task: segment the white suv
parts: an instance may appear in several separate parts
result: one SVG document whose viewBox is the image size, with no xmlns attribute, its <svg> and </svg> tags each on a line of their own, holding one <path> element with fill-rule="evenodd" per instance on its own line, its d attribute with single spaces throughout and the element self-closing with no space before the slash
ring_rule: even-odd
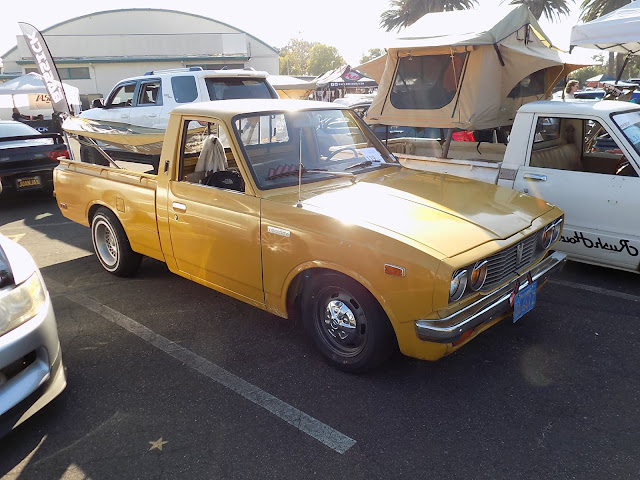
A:
<svg viewBox="0 0 640 480">
<path fill-rule="evenodd" d="M 105 105 L 97 105 L 89 110 L 82 112 L 80 116 L 98 121 L 157 129 L 166 129 L 170 111 L 180 104 L 216 100 L 246 98 L 278 98 L 278 94 L 266 79 L 268 73 L 250 70 L 202 70 L 199 66 L 186 69 L 179 69 L 148 72 L 141 76 L 124 79 L 116 85 L 108 96 Z"/>
</svg>

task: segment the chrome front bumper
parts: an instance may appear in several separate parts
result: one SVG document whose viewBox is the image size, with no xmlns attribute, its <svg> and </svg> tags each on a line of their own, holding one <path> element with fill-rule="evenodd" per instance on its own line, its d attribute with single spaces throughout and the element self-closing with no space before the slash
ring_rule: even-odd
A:
<svg viewBox="0 0 640 480">
<path fill-rule="evenodd" d="M 425 341 L 441 343 L 452 343 L 459 339 L 463 333 L 481 324 L 486 323 L 512 310 L 510 303 L 510 296 L 514 289 L 516 280 L 459 311 L 445 318 L 433 320 L 416 320 L 415 325 L 418 338 Z M 566 261 L 566 253 L 554 252 L 537 265 L 529 270 L 534 281 L 544 281 L 550 274 L 561 269 Z M 520 289 L 530 284 L 527 279 L 527 271 L 520 276 Z"/>
</svg>

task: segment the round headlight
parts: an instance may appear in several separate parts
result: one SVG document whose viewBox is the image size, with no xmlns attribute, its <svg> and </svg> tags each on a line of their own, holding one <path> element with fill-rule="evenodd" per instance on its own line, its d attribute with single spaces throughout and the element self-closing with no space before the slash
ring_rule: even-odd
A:
<svg viewBox="0 0 640 480">
<path fill-rule="evenodd" d="M 542 248 L 546 250 L 552 244 L 553 240 L 553 235 L 554 225 L 552 224 L 548 224 L 543 230 L 541 240 Z"/>
<path fill-rule="evenodd" d="M 551 243 L 554 243 L 558 238 L 561 232 L 562 228 L 563 218 L 558 218 L 553 224 L 553 233 Z"/>
<path fill-rule="evenodd" d="M 463 295 L 466 288 L 467 282 L 467 270 L 461 270 L 456 272 L 455 272 L 452 278 L 450 288 L 450 300 L 455 301 L 459 300 Z"/>
<path fill-rule="evenodd" d="M 476 262 L 474 266 L 471 275 L 470 282 L 470 286 L 472 290 L 476 291 L 480 290 L 483 286 L 485 282 L 487 275 L 488 262 L 485 260 Z"/>
</svg>

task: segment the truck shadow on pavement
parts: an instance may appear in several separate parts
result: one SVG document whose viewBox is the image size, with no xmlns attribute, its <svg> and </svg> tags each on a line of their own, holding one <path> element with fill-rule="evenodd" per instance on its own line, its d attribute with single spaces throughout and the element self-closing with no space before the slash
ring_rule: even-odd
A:
<svg viewBox="0 0 640 480">
<path fill-rule="evenodd" d="M 43 234 L 52 239 L 61 241 L 68 244 L 92 252 L 92 247 L 89 229 L 63 217 L 57 205 L 55 198 L 42 192 L 24 192 L 19 195 L 11 192 L 7 195 L 4 191 L 0 196 L 0 227 L 4 235 L 11 237 L 14 229 L 10 224 L 20 222 L 15 228 L 16 232 L 24 226 Z"/>
</svg>

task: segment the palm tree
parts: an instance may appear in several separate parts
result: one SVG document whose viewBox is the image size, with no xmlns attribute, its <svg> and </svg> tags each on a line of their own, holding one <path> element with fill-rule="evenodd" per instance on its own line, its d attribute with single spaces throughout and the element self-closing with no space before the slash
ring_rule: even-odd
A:
<svg viewBox="0 0 640 480">
<path fill-rule="evenodd" d="M 583 0 L 581 6 L 580 5 L 581 11 L 580 19 L 584 22 L 589 22 L 620 8 L 631 2 L 631 0 Z M 614 76 L 614 53 L 609 51 L 608 76 Z M 617 55 L 616 66 L 618 72 L 622 67 L 623 59 L 623 55 Z"/>
<path fill-rule="evenodd" d="M 513 0 L 508 4 L 515 5 L 524 5 L 528 6 L 534 16 L 539 20 L 543 13 L 547 19 L 551 21 L 558 20 L 563 16 L 569 15 L 570 11 L 569 3 L 574 3 L 574 0 L 566 1 L 568 0 Z"/>
<path fill-rule="evenodd" d="M 479 0 L 391 0 L 390 4 L 391 8 L 381 14 L 380 26 L 386 29 L 387 32 L 395 29 L 399 30 L 414 23 L 424 15 L 428 13 L 434 13 L 438 12 L 469 9 L 477 4 Z"/>
</svg>

